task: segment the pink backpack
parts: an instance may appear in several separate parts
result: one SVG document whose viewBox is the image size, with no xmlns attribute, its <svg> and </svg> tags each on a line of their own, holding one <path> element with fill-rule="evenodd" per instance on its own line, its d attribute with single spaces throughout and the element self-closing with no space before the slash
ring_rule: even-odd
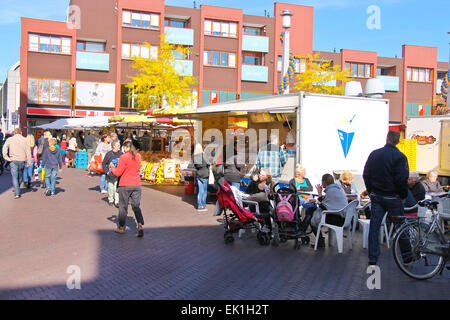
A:
<svg viewBox="0 0 450 320">
<path fill-rule="evenodd" d="M 293 194 L 286 195 L 278 194 L 278 203 L 276 207 L 277 219 L 281 222 L 292 222 L 294 219 L 295 213 L 297 209 L 297 206 L 294 210 L 290 202 L 289 202 L 293 195 Z"/>
</svg>

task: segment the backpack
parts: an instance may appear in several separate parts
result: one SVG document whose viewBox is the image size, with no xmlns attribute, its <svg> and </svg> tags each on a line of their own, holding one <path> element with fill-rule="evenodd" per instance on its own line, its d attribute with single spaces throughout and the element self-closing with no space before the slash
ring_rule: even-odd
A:
<svg viewBox="0 0 450 320">
<path fill-rule="evenodd" d="M 297 210 L 297 206 L 294 210 L 290 202 L 289 202 L 291 198 L 296 195 L 291 194 L 287 195 L 277 194 L 278 198 L 278 203 L 276 207 L 276 212 L 278 221 L 283 222 L 291 222 L 293 221 L 295 216 L 295 211 Z"/>
</svg>

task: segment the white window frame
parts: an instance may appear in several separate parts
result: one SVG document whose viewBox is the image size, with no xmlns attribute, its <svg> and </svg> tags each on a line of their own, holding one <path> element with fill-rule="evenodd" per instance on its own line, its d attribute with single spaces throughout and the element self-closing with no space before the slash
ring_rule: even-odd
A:
<svg viewBox="0 0 450 320">
<path fill-rule="evenodd" d="M 123 10 L 122 17 L 122 25 L 127 26 L 131 26 L 131 11 L 125 10 Z"/>
<path fill-rule="evenodd" d="M 30 33 L 29 36 L 29 51 L 33 51 L 38 52 L 39 50 L 39 35 L 37 34 Z M 35 41 L 35 42 L 33 41 L 34 39 Z"/>
</svg>

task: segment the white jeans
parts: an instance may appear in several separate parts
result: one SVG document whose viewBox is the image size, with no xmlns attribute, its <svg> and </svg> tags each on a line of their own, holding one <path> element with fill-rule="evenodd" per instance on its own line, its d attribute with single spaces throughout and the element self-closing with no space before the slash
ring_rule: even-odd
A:
<svg viewBox="0 0 450 320">
<path fill-rule="evenodd" d="M 109 203 L 113 203 L 117 205 L 119 202 L 119 194 L 117 191 L 117 181 L 112 182 L 112 181 L 107 180 L 108 194 L 108 201 Z"/>
</svg>

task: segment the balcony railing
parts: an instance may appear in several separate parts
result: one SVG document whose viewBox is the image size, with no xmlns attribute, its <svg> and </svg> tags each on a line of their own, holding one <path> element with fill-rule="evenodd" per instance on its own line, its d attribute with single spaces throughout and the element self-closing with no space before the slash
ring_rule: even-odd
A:
<svg viewBox="0 0 450 320">
<path fill-rule="evenodd" d="M 191 46 L 195 45 L 194 44 L 194 30 L 192 29 L 182 28 L 170 27 L 166 26 L 164 29 L 165 37 L 166 41 L 172 44 Z"/>
<path fill-rule="evenodd" d="M 261 52 L 268 53 L 269 51 L 269 38 L 264 36 L 243 35 L 242 38 L 242 51 Z"/>
<path fill-rule="evenodd" d="M 242 65 L 241 81 L 245 81 L 266 82 L 268 82 L 268 67 L 266 66 L 246 65 Z"/>
<path fill-rule="evenodd" d="M 399 90 L 399 77 L 393 76 L 377 76 L 377 79 L 383 80 L 385 92 L 386 91 L 394 91 L 398 92 Z"/>
<path fill-rule="evenodd" d="M 81 51 L 77 51 L 76 56 L 76 68 L 79 69 L 91 70 L 100 71 L 109 71 L 109 53 L 87 52 Z"/>
<path fill-rule="evenodd" d="M 174 64 L 174 66 L 175 70 L 179 72 L 181 76 L 192 76 L 193 74 L 193 61 L 191 60 L 176 60 Z"/>
</svg>

